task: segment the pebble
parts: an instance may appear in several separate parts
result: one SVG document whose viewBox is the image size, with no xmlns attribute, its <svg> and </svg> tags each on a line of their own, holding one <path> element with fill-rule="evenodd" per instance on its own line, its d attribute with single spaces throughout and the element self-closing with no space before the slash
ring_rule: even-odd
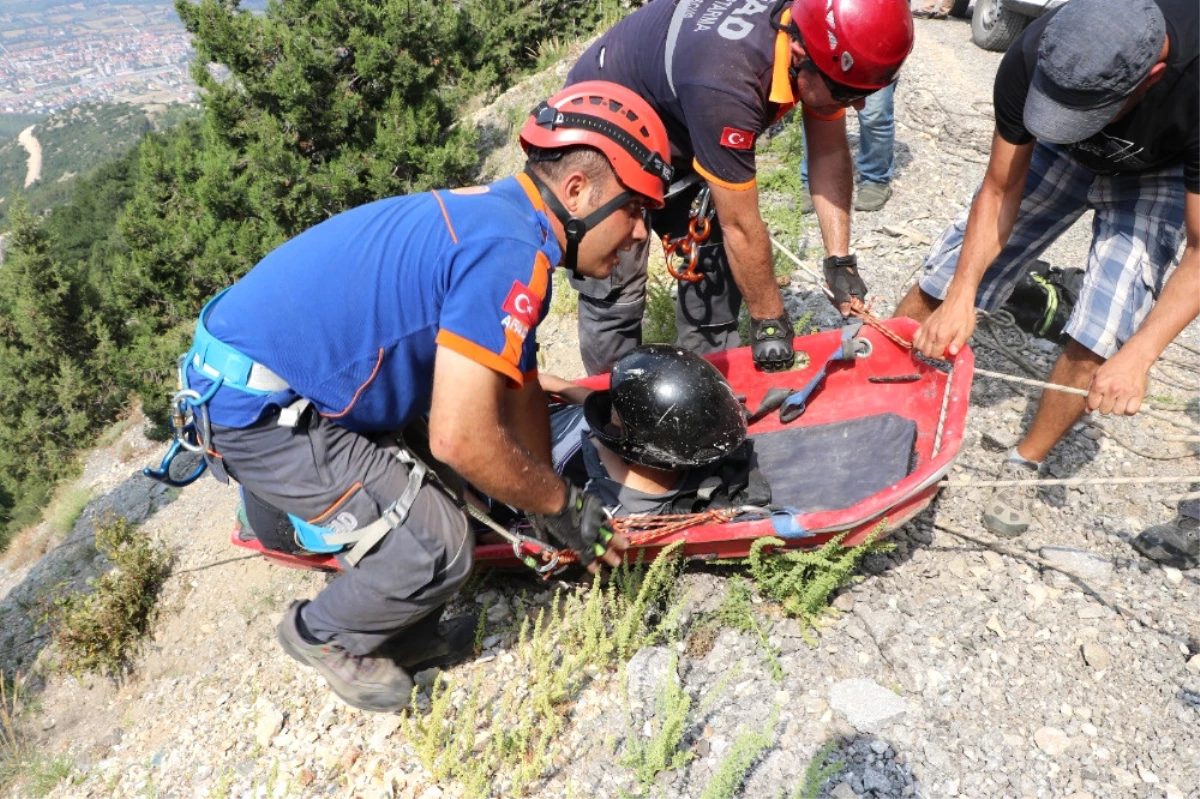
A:
<svg viewBox="0 0 1200 799">
<path fill-rule="evenodd" d="M 861 679 L 850 679 L 837 682 L 830 688 L 829 699 L 830 707 L 843 715 L 852 726 L 861 731 L 873 731 L 902 716 L 909 710 L 908 704 L 894 692 L 871 680 Z"/>
<path fill-rule="evenodd" d="M 1087 581 L 1094 581 L 1104 584 L 1110 581 L 1113 571 L 1113 565 L 1109 560 L 1093 553 L 1073 547 L 1045 546 L 1039 549 L 1040 556 L 1049 562 L 1056 568 Z"/>
<path fill-rule="evenodd" d="M 1038 748 L 1050 756 L 1055 757 L 1065 752 L 1071 746 L 1071 739 L 1063 730 L 1052 727 L 1043 727 L 1034 732 L 1034 741 Z"/>
<path fill-rule="evenodd" d="M 1094 669 L 1098 671 L 1103 671 L 1107 669 L 1111 663 L 1111 658 L 1107 651 L 1098 644 L 1091 642 L 1085 642 L 1081 648 L 1082 655 L 1085 662 Z"/>
<path fill-rule="evenodd" d="M 268 747 L 276 736 L 282 729 L 284 722 L 284 715 L 278 707 L 271 705 L 260 710 L 256 726 L 255 739 L 258 745 L 264 748 Z"/>
</svg>

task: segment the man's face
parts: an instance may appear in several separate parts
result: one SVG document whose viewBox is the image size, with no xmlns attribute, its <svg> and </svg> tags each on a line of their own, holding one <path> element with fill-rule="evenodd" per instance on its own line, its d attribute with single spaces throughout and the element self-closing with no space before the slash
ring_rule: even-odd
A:
<svg viewBox="0 0 1200 799">
<path fill-rule="evenodd" d="M 648 235 L 644 203 L 641 197 L 635 195 L 631 200 L 613 212 L 598 224 L 588 230 L 579 245 L 577 261 L 577 270 L 586 277 L 607 278 L 618 261 L 619 252 L 629 250 L 633 245 L 646 239 Z M 582 192 L 575 215 L 583 218 L 625 190 L 611 173 L 597 189 Z"/>
<path fill-rule="evenodd" d="M 866 99 L 857 99 L 850 102 L 841 102 L 831 96 L 829 85 L 809 59 L 807 53 L 799 43 L 793 40 L 791 44 L 792 65 L 798 69 L 794 84 L 795 93 L 803 107 L 821 116 L 829 116 L 845 108 L 862 109 Z"/>
</svg>

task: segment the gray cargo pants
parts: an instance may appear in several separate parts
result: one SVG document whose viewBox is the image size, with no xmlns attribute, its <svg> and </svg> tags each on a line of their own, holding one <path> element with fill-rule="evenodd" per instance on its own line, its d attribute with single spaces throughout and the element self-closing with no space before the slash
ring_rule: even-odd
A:
<svg viewBox="0 0 1200 799">
<path fill-rule="evenodd" d="M 368 437 L 343 428 L 309 409 L 294 428 L 279 426 L 277 412 L 242 430 L 213 425 L 212 446 L 220 457 L 209 459 L 219 480 L 224 472 L 263 503 L 319 525 L 350 531 L 375 521 L 400 496 L 408 482 L 408 469 L 395 455 L 399 447 L 391 436 Z M 447 602 L 468 578 L 473 564 L 474 545 L 464 514 L 446 494 L 427 482 L 418 494 L 406 521 L 383 538 L 356 566 L 345 571 L 302 609 L 304 625 L 318 640 L 333 641 L 356 656 L 370 653 Z"/>
<path fill-rule="evenodd" d="M 578 332 L 583 363 L 589 375 L 609 372 L 618 358 L 642 342 L 642 321 L 646 300 L 647 266 L 651 246 L 658 246 L 662 234 L 676 238 L 687 233 L 691 204 L 704 184 L 700 182 L 668 198 L 664 208 L 649 213 L 649 225 L 653 233 L 646 241 L 621 254 L 608 279 L 573 277 L 569 281 L 580 294 L 578 312 Z M 704 279 L 694 283 L 680 281 L 676 310 L 676 346 L 699 353 L 711 353 L 739 346 L 740 340 L 737 327 L 742 295 L 733 279 L 724 247 L 720 226 L 714 217 L 711 235 L 700 249 L 700 270 Z"/>
</svg>

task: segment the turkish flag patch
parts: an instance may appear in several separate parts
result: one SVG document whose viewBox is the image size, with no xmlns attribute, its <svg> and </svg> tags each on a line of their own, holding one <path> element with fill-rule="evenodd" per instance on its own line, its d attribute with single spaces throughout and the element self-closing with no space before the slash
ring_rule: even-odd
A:
<svg viewBox="0 0 1200 799">
<path fill-rule="evenodd" d="M 502 306 L 502 310 L 527 326 L 531 328 L 537 323 L 540 306 L 540 300 L 536 299 L 531 290 L 519 281 L 514 281 L 509 293 Z"/>
<path fill-rule="evenodd" d="M 749 150 L 753 148 L 756 135 L 754 132 L 742 130 L 730 127 L 725 127 L 722 132 L 720 144 L 726 148 L 738 150 Z"/>
</svg>

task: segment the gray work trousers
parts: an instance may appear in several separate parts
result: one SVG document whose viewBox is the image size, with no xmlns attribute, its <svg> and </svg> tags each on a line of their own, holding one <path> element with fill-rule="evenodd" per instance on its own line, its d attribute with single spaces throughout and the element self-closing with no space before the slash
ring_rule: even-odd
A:
<svg viewBox="0 0 1200 799">
<path fill-rule="evenodd" d="M 408 482 L 409 468 L 396 457 L 398 445 L 392 436 L 367 437 L 341 427 L 310 409 L 295 427 L 278 426 L 276 413 L 243 430 L 213 425 L 212 447 L 220 456 L 209 460 L 218 479 L 224 473 L 236 480 L 261 503 L 319 525 L 347 532 L 375 521 L 400 496 Z M 390 532 L 355 567 L 347 569 L 302 609 L 303 622 L 318 640 L 334 642 L 357 656 L 374 652 L 392 638 L 446 603 L 467 579 L 473 566 L 474 545 L 464 514 L 446 494 L 428 482 L 420 490 L 405 522 Z"/>
<path fill-rule="evenodd" d="M 608 372 L 622 355 L 642 343 L 642 319 L 646 302 L 647 266 L 651 246 L 658 246 L 662 234 L 677 238 L 687 233 L 691 204 L 704 184 L 700 182 L 668 198 L 663 209 L 650 212 L 648 223 L 653 233 L 646 241 L 621 254 L 608 279 L 572 277 L 570 283 L 580 294 L 578 312 L 578 333 L 583 363 L 589 375 Z M 733 279 L 725 251 L 720 226 L 714 216 L 711 234 L 700 250 L 699 272 L 704 276 L 700 282 L 680 282 L 676 308 L 676 346 L 699 353 L 711 353 L 739 346 L 738 319 L 743 296 Z"/>
</svg>

